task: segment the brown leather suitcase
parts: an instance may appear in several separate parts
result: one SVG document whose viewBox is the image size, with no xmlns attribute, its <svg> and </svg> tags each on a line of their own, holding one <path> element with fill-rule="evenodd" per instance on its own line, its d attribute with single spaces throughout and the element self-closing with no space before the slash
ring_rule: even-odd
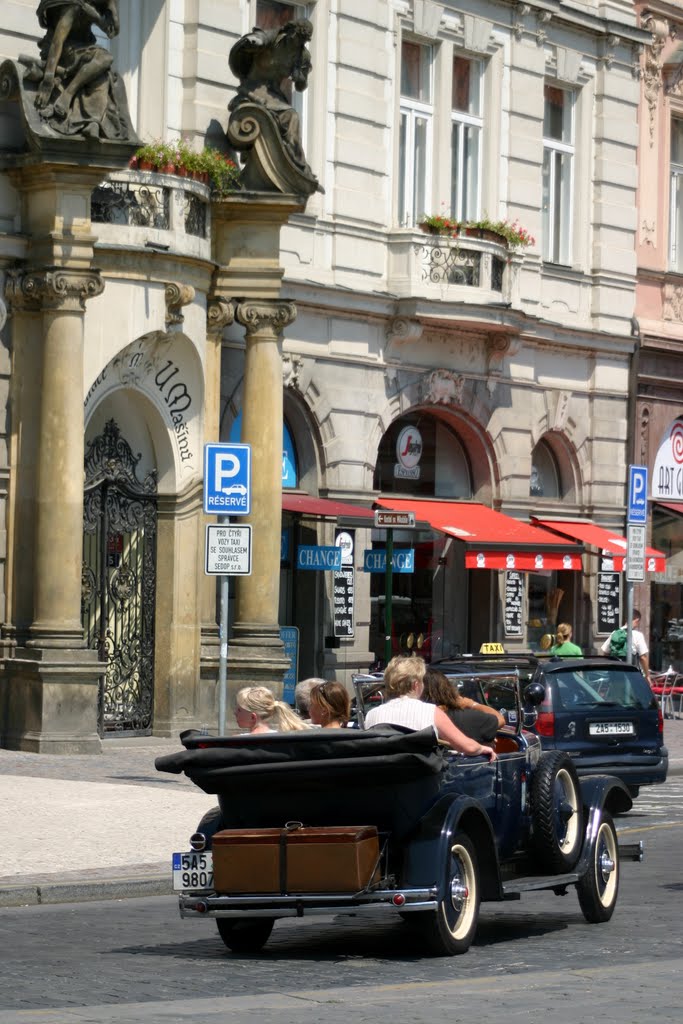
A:
<svg viewBox="0 0 683 1024">
<path fill-rule="evenodd" d="M 219 893 L 260 893 L 281 894 L 318 892 L 345 893 L 360 891 L 372 880 L 378 877 L 379 843 L 377 830 L 375 826 L 293 827 L 282 828 L 223 830 L 213 836 L 214 888 Z"/>
</svg>

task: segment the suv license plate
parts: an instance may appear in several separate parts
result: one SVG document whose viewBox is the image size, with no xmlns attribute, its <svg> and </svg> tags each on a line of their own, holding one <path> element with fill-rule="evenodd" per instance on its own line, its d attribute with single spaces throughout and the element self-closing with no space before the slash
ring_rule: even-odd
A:
<svg viewBox="0 0 683 1024">
<path fill-rule="evenodd" d="M 627 722 L 602 722 L 598 723 L 591 723 L 589 726 L 589 734 L 592 736 L 631 735 L 635 735 L 635 729 L 633 723 Z"/>
<path fill-rule="evenodd" d="M 211 851 L 191 851 L 189 852 L 176 852 L 172 854 L 173 878 L 173 890 L 191 891 L 213 890 L 213 860 Z"/>
</svg>

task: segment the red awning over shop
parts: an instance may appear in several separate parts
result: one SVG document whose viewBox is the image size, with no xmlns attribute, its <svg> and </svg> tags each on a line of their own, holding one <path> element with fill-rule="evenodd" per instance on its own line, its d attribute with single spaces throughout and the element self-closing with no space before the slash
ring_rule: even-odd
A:
<svg viewBox="0 0 683 1024">
<path fill-rule="evenodd" d="M 665 509 L 666 511 L 683 517 L 683 503 L 669 503 L 658 501 L 654 502 L 655 507 Z"/>
<path fill-rule="evenodd" d="M 316 497 L 306 494 L 283 491 L 282 498 L 282 509 L 286 512 L 320 518 L 352 517 L 367 519 L 369 528 L 373 524 L 374 516 L 373 510 L 366 507 L 324 498 Z"/>
<path fill-rule="evenodd" d="M 613 556 L 613 571 L 623 572 L 627 543 L 626 538 L 601 526 L 588 521 L 560 520 L 550 520 L 532 517 L 533 521 L 547 530 L 551 530 L 564 537 L 574 539 L 602 551 L 604 556 Z M 645 567 L 648 572 L 663 572 L 665 568 L 665 554 L 650 547 L 646 547 Z"/>
<path fill-rule="evenodd" d="M 460 541 L 465 545 L 465 566 L 471 569 L 515 569 L 523 571 L 546 570 L 581 570 L 581 547 L 568 542 L 545 530 L 513 518 L 479 503 L 447 501 L 400 499 L 391 496 L 378 500 L 380 507 L 403 511 L 414 511 L 417 519 L 429 522 L 431 527 Z"/>
</svg>

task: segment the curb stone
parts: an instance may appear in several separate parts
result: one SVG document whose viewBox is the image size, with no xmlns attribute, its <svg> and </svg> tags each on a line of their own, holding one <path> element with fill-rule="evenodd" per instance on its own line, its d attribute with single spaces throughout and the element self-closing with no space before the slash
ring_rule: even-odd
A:
<svg viewBox="0 0 683 1024">
<path fill-rule="evenodd" d="M 173 895 L 170 871 L 165 876 L 135 877 L 90 881 L 86 880 L 61 883 L 52 882 L 45 884 L 20 884 L 0 887 L 0 908 L 105 900 L 112 900 L 150 896 Z"/>
</svg>

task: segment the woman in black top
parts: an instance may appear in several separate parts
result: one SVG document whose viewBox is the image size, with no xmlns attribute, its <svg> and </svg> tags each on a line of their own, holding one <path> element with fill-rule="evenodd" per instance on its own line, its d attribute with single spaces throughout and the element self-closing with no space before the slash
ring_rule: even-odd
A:
<svg viewBox="0 0 683 1024">
<path fill-rule="evenodd" d="M 430 667 L 426 672 L 424 679 L 424 691 L 421 699 L 426 702 L 435 704 L 443 709 L 446 714 L 462 732 L 481 743 L 488 743 L 494 739 L 498 729 L 505 725 L 505 719 L 496 709 L 461 696 L 458 692 L 455 684 L 441 672 Z"/>
</svg>

